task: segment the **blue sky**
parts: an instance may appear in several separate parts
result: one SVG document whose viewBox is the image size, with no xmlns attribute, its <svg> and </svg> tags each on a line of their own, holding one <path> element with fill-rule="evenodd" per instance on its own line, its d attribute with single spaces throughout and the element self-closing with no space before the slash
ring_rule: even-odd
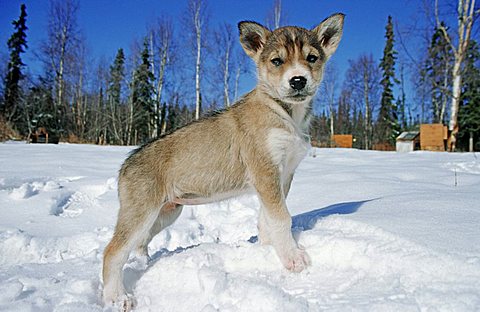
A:
<svg viewBox="0 0 480 312">
<path fill-rule="evenodd" d="M 379 60 L 383 55 L 385 27 L 388 15 L 392 15 L 395 23 L 401 27 L 414 23 L 421 14 L 421 1 L 407 0 L 388 1 L 348 0 L 329 1 L 325 0 L 282 0 L 284 16 L 288 24 L 311 28 L 333 13 L 342 12 L 346 15 L 343 39 L 333 59 L 342 76 L 348 66 L 348 60 L 356 58 L 363 53 L 372 53 L 375 59 Z M 146 25 L 157 17 L 165 14 L 171 16 L 176 24 L 175 35 L 180 37 L 182 30 L 179 21 L 187 6 L 187 0 L 139 0 L 135 1 L 120 0 L 116 1 L 98 0 L 81 0 L 78 21 L 79 27 L 86 38 L 89 54 L 95 59 L 102 57 L 112 60 L 118 48 L 122 47 L 128 51 L 134 39 L 141 38 L 146 32 Z M 46 35 L 49 4 L 47 0 L 20 1 L 16 0 L 0 0 L 0 55 L 7 55 L 6 41 L 13 31 L 11 21 L 18 18 L 21 3 L 26 3 L 28 16 L 28 38 L 29 50 L 24 57 L 24 61 L 36 75 L 41 73 L 37 62 L 33 52 Z M 208 6 L 210 27 L 215 27 L 225 22 L 235 25 L 241 20 L 252 20 L 264 23 L 273 4 L 273 0 L 264 1 L 244 0 L 207 0 Z"/>
<path fill-rule="evenodd" d="M 336 1 L 302 0 L 283 0 L 283 10 L 288 23 L 309 28 L 314 26 L 331 14 L 341 12 L 346 14 L 344 38 L 335 58 L 338 62 L 354 58 L 363 52 L 371 52 L 380 59 L 384 43 L 384 29 L 389 13 L 399 22 L 410 21 L 420 9 L 415 5 L 421 1 L 386 1 L 340 0 Z M 117 1 L 97 0 L 81 0 L 78 19 L 79 25 L 86 38 L 90 52 L 95 56 L 113 57 L 119 47 L 129 48 L 133 39 L 143 36 L 147 23 L 156 17 L 165 14 L 172 16 L 175 20 L 182 16 L 188 1 L 184 0 L 169 1 L 161 0 L 121 0 Z M 6 52 L 6 41 L 12 32 L 11 21 L 18 18 L 20 3 L 26 3 L 28 16 L 28 39 L 30 48 L 34 49 L 45 36 L 46 27 L 48 19 L 48 1 L 44 0 L 25 1 L 11 0 L 0 0 L 0 51 Z M 210 19 L 209 24 L 214 27 L 224 22 L 235 24 L 243 20 L 252 20 L 263 23 L 274 1 L 236 0 L 209 0 L 208 5 Z M 176 34 L 180 36 L 181 30 L 177 26 Z"/>
</svg>

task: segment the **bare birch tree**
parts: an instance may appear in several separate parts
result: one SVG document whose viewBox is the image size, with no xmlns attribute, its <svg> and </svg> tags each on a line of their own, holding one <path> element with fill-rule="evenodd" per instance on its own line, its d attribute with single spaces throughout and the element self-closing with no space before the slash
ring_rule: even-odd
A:
<svg viewBox="0 0 480 312">
<path fill-rule="evenodd" d="M 458 0 L 457 13 L 457 19 L 458 21 L 456 45 L 452 37 L 448 32 L 445 25 L 440 22 L 438 7 L 438 0 L 435 0 L 435 15 L 437 26 L 442 32 L 445 39 L 451 46 L 454 53 L 454 63 L 452 71 L 453 84 L 452 91 L 451 110 L 450 114 L 449 129 L 451 132 L 449 140 L 450 140 L 449 151 L 455 151 L 456 143 L 456 137 L 459 131 L 457 119 L 460 103 L 462 80 L 462 67 L 466 54 L 470 38 L 475 17 L 480 13 L 480 9 L 475 9 L 475 0 Z"/>
<path fill-rule="evenodd" d="M 162 98 L 165 85 L 165 76 L 167 67 L 171 62 L 172 58 L 173 38 L 173 24 L 170 18 L 163 16 L 156 20 L 155 24 L 150 29 L 150 36 L 152 44 L 151 50 L 153 55 L 152 60 L 153 61 L 152 68 L 156 81 L 155 96 L 155 117 L 156 117 L 153 136 L 159 137 L 161 133 L 165 132 L 165 121 L 160 117 L 166 114 L 162 110 Z"/>
<path fill-rule="evenodd" d="M 235 73 L 233 89 L 233 101 L 237 101 L 239 97 L 239 85 L 240 79 L 242 75 L 250 73 L 250 63 L 251 61 L 246 54 L 242 49 L 235 49 L 235 58 L 234 67 L 235 67 L 234 71 Z"/>
<path fill-rule="evenodd" d="M 381 74 L 378 67 L 375 63 L 371 54 L 369 55 L 362 55 L 357 59 L 353 61 L 350 61 L 350 67 L 347 72 L 346 79 L 346 86 L 343 87 L 352 90 L 352 96 L 354 100 L 358 104 L 364 115 L 364 145 L 365 149 L 369 149 L 371 147 L 372 135 L 372 116 L 377 104 L 379 101 L 379 86 Z"/>
<path fill-rule="evenodd" d="M 223 23 L 215 33 L 215 41 L 218 46 L 213 53 L 214 57 L 220 60 L 219 64 L 220 70 L 219 72 L 218 67 L 214 69 L 214 73 L 218 73 L 216 79 L 217 80 L 221 80 L 221 83 L 223 86 L 222 94 L 223 98 L 223 103 L 224 107 L 229 107 L 231 104 L 230 96 L 231 90 L 230 86 L 231 84 L 232 68 L 233 70 L 232 58 L 234 49 L 234 45 L 236 41 L 236 31 L 235 33 L 231 24 Z"/>
<path fill-rule="evenodd" d="M 323 88 L 323 96 L 328 108 L 329 114 L 329 119 L 330 135 L 332 138 L 334 134 L 334 129 L 335 107 L 334 109 L 335 102 L 335 98 L 338 86 L 339 73 L 334 63 L 331 62 L 327 64 L 322 82 Z"/>
<path fill-rule="evenodd" d="M 282 10 L 282 1 L 280 0 L 274 0 L 273 5 L 273 6 L 266 19 L 266 24 L 268 28 L 275 29 L 280 28 L 284 23 L 284 16 Z"/>
<path fill-rule="evenodd" d="M 201 94 L 201 82 L 202 60 L 202 54 L 206 23 L 206 4 L 204 0 L 190 0 L 188 4 L 187 13 L 187 19 L 186 21 L 187 27 L 192 29 L 193 33 L 193 44 L 195 51 L 195 119 L 200 119 L 202 101 Z"/>
<path fill-rule="evenodd" d="M 87 53 L 86 50 L 85 40 L 83 38 L 78 40 L 75 53 L 75 59 L 71 61 L 70 67 L 72 68 L 72 73 L 73 97 L 71 106 L 73 127 L 75 133 L 80 139 L 84 138 L 86 122 L 87 106 L 88 97 L 85 91 L 85 86 L 88 79 L 87 75 L 86 62 Z"/>
<path fill-rule="evenodd" d="M 66 97 L 66 92 L 65 78 L 67 71 L 67 66 L 75 57 L 75 51 L 79 38 L 77 23 L 78 2 L 74 0 L 51 0 L 50 3 L 48 28 L 47 31 L 47 39 L 43 42 L 42 49 L 44 60 L 50 67 L 55 75 L 55 102 L 54 116 L 57 121 L 60 117 L 57 111 L 62 110 L 65 114 L 68 110 L 68 103 Z"/>
</svg>

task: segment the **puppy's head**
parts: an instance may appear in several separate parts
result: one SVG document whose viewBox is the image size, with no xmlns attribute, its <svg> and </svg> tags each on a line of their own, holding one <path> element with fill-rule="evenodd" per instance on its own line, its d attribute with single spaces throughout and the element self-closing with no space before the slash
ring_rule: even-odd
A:
<svg viewBox="0 0 480 312">
<path fill-rule="evenodd" d="M 291 104 L 304 104 L 310 101 L 315 94 L 322 79 L 324 66 L 329 57 L 334 53 L 338 46 L 342 35 L 344 14 L 334 14 L 311 30 L 298 27 L 284 27 L 271 31 L 256 22 L 239 22 L 240 41 L 244 51 L 256 62 L 258 73 L 258 87 L 275 99 Z"/>
</svg>

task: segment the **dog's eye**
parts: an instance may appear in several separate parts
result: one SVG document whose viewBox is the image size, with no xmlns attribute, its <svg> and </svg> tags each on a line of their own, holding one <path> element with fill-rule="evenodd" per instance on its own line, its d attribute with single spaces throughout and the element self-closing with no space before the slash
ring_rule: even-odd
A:
<svg viewBox="0 0 480 312">
<path fill-rule="evenodd" d="M 277 67 L 283 64 L 283 60 L 279 58 L 275 58 L 271 60 L 271 63 Z"/>
<path fill-rule="evenodd" d="M 314 55 L 311 54 L 307 56 L 306 60 L 310 63 L 315 63 L 317 61 L 318 57 Z"/>
</svg>

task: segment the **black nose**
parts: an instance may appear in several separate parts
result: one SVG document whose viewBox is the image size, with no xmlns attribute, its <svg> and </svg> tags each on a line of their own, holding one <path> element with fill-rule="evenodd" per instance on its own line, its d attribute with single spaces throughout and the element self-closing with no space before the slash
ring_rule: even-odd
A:
<svg viewBox="0 0 480 312">
<path fill-rule="evenodd" d="M 291 78 L 289 82 L 290 85 L 293 89 L 298 91 L 303 89 L 305 86 L 307 81 L 305 77 L 301 76 L 296 76 L 292 78 Z"/>
</svg>

